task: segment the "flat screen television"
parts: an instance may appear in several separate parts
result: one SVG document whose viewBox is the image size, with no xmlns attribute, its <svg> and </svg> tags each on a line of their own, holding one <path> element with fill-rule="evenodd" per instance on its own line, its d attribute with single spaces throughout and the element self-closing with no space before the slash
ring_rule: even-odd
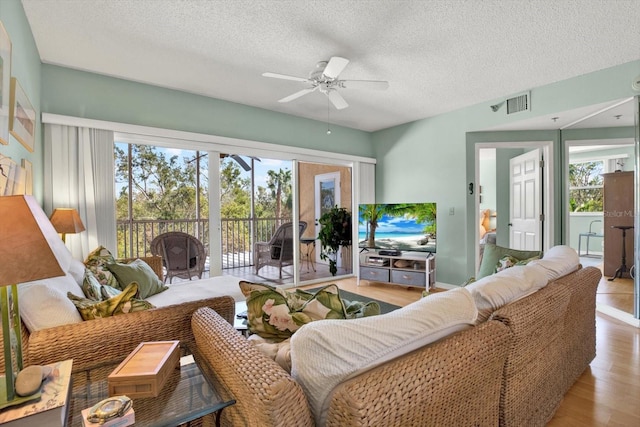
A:
<svg viewBox="0 0 640 427">
<path fill-rule="evenodd" d="M 397 204 L 360 204 L 358 211 L 358 241 L 360 249 L 389 249 L 403 251 L 436 252 L 436 203 L 399 203 Z"/>
</svg>

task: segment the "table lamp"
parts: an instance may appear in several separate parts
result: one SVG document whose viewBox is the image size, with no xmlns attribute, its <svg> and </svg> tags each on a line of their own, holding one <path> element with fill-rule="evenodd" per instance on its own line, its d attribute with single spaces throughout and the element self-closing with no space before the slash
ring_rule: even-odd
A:
<svg viewBox="0 0 640 427">
<path fill-rule="evenodd" d="M 50 219 L 51 223 L 57 232 L 61 234 L 63 242 L 65 242 L 66 234 L 74 234 L 86 230 L 76 209 L 70 208 L 56 208 L 52 214 Z"/>
<path fill-rule="evenodd" d="M 15 394 L 15 377 L 23 367 L 21 340 L 21 325 L 18 302 L 17 284 L 64 275 L 55 253 L 60 253 L 60 247 L 64 245 L 44 212 L 32 196 L 0 196 L 0 304 L 2 320 L 2 330 L 4 349 L 4 368 L 5 378 L 0 378 L 0 409 L 19 404 L 32 399 L 32 396 L 20 397 Z"/>
</svg>

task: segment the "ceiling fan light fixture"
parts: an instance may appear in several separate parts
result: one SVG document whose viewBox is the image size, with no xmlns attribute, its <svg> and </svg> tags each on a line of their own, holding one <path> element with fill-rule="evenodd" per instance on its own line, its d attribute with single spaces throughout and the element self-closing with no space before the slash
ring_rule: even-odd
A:
<svg viewBox="0 0 640 427">
<path fill-rule="evenodd" d="M 339 75 L 349 63 L 348 59 L 336 56 L 327 61 L 321 61 L 317 63 L 315 69 L 310 72 L 308 78 L 304 78 L 276 73 L 266 72 L 261 75 L 267 77 L 309 83 L 311 87 L 294 93 L 279 100 L 278 102 L 283 103 L 289 102 L 314 91 L 318 90 L 327 96 L 336 109 L 343 109 L 349 106 L 338 90 L 350 88 L 365 89 L 386 90 L 389 86 L 388 81 L 362 80 L 340 80 Z"/>
</svg>

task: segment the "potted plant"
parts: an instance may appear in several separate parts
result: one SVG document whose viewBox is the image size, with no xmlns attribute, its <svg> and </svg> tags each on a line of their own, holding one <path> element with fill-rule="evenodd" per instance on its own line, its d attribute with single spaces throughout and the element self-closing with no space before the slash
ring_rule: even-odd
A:
<svg viewBox="0 0 640 427">
<path fill-rule="evenodd" d="M 321 243 L 321 247 L 320 258 L 329 262 L 330 273 L 335 276 L 337 272 L 337 256 L 340 246 L 350 246 L 352 242 L 352 228 L 351 213 L 345 208 L 340 208 L 335 206 L 320 217 L 319 222 L 321 228 L 318 237 Z"/>
</svg>

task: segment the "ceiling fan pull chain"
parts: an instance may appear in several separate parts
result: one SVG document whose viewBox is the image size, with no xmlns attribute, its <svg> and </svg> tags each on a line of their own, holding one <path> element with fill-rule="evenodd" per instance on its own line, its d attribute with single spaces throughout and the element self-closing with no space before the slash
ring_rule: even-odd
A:
<svg viewBox="0 0 640 427">
<path fill-rule="evenodd" d="M 330 125 L 330 101 L 328 97 L 327 98 L 327 135 L 329 135 L 331 134 Z"/>
</svg>

